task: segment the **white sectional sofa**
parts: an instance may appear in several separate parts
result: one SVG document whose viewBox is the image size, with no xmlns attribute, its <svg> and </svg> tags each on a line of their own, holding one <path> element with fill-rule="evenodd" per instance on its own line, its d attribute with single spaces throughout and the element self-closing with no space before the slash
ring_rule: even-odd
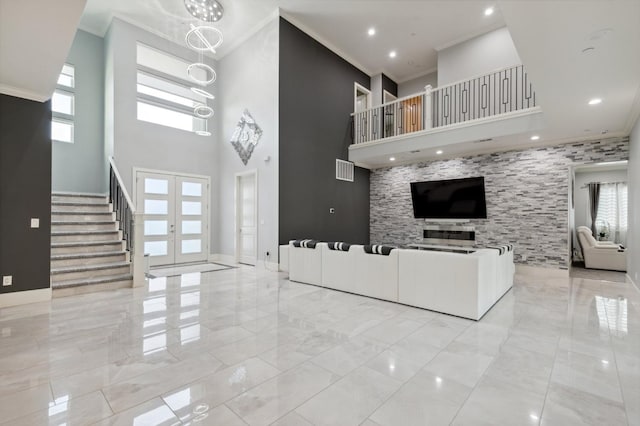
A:
<svg viewBox="0 0 640 426">
<path fill-rule="evenodd" d="M 387 255 L 366 253 L 363 245 L 351 245 L 347 251 L 332 250 L 327 243 L 319 243 L 313 248 L 295 247 L 292 242 L 287 246 L 281 246 L 280 251 L 281 270 L 288 265 L 291 280 L 423 308 L 462 317 L 478 320 L 512 287 L 515 268 L 513 264 L 513 250 L 480 249 L 468 254 L 442 251 L 403 249 L 393 249 Z"/>
<path fill-rule="evenodd" d="M 498 254 L 496 250 L 483 249 L 467 254 L 436 251 L 412 250 L 400 250 L 398 276 L 399 302 L 405 304 L 478 320 L 503 294 L 497 295 L 497 262 Z"/>
<path fill-rule="evenodd" d="M 295 247 L 290 242 L 289 251 L 289 274 L 290 280 L 300 282 L 322 286 L 322 243 L 318 243 L 315 248 Z"/>
</svg>

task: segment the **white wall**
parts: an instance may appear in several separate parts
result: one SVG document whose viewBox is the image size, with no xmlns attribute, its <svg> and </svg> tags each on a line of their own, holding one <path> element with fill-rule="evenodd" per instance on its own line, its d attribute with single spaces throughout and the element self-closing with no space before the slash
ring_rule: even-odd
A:
<svg viewBox="0 0 640 426">
<path fill-rule="evenodd" d="M 619 170 L 601 171 L 597 172 L 593 171 L 583 172 L 577 170 L 575 176 L 574 196 L 575 216 L 575 229 L 580 226 L 591 226 L 591 216 L 589 210 L 589 202 L 588 189 L 583 187 L 587 184 L 593 182 L 600 182 L 604 183 L 613 182 L 627 182 L 627 171 L 625 167 L 624 169 Z M 574 248 L 579 247 L 577 241 L 576 236 L 574 231 Z"/>
<path fill-rule="evenodd" d="M 52 191 L 91 193 L 106 193 L 108 189 L 103 129 L 104 123 L 104 62 L 103 39 L 78 29 L 66 62 L 73 65 L 75 69 L 75 88 L 73 89 L 75 104 L 74 127 L 74 144 L 52 141 Z"/>
<path fill-rule="evenodd" d="M 218 191 L 218 203 L 217 207 L 218 223 L 215 248 L 219 254 L 235 256 L 235 173 L 258 170 L 258 258 L 263 261 L 266 250 L 271 253 L 271 261 L 277 262 L 278 233 L 278 106 L 279 84 L 278 64 L 279 58 L 279 18 L 277 17 L 219 62 L 219 103 L 221 111 L 217 121 L 219 148 L 218 172 L 220 177 Z M 263 131 L 262 136 L 254 150 L 251 158 L 246 166 L 241 161 L 233 146 L 229 143 L 237 123 L 246 108 Z M 269 162 L 264 160 L 270 156 Z"/>
<path fill-rule="evenodd" d="M 638 119 L 630 135 L 630 147 L 628 167 L 629 212 L 629 216 L 627 240 L 628 249 L 627 268 L 627 273 L 637 286 L 640 286 L 640 119 Z"/>
<path fill-rule="evenodd" d="M 407 96 L 424 91 L 426 85 L 430 85 L 434 88 L 436 88 L 438 83 L 438 76 L 437 72 L 433 72 L 418 77 L 408 81 L 398 84 L 398 96 L 399 98 Z"/>
<path fill-rule="evenodd" d="M 507 27 L 503 27 L 442 50 L 438 52 L 438 87 L 451 83 L 489 73 L 495 70 L 513 65 L 522 64 Z"/>
<path fill-rule="evenodd" d="M 107 154 L 113 155 L 117 166 L 131 197 L 134 193 L 133 167 L 209 176 L 212 182 L 210 208 L 212 214 L 210 227 L 211 233 L 210 252 L 213 248 L 213 242 L 217 236 L 214 233 L 216 199 L 214 189 L 217 185 L 218 153 L 218 144 L 216 135 L 209 137 L 198 136 L 193 133 L 137 120 L 136 91 L 136 45 L 138 41 L 190 61 L 197 61 L 197 54 L 189 50 L 115 18 L 106 36 L 105 45 L 105 53 L 106 75 L 108 80 L 105 84 L 105 133 Z M 215 94 L 219 81 L 206 89 Z M 215 62 L 208 58 L 206 62 L 216 68 Z M 216 113 L 220 112 L 215 101 L 212 105 Z"/>
<path fill-rule="evenodd" d="M 371 81 L 372 103 L 372 107 L 374 107 L 382 104 L 383 102 L 382 74 L 378 74 L 371 77 Z"/>
</svg>

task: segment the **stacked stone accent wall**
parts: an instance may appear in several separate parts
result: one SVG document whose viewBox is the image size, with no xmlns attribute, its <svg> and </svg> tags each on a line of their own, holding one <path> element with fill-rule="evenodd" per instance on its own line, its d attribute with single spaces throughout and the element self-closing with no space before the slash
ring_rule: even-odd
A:
<svg viewBox="0 0 640 426">
<path fill-rule="evenodd" d="M 515 244 L 515 262 L 534 266 L 567 269 L 569 261 L 568 235 L 569 173 L 571 165 L 627 160 L 629 147 L 628 138 L 617 138 L 457 158 L 373 170 L 371 174 L 370 195 L 370 238 L 372 243 L 405 246 L 414 243 L 421 243 L 425 220 L 413 218 L 410 182 L 484 176 L 487 205 L 487 219 L 469 221 L 476 229 L 476 243 L 480 246 L 505 243 Z"/>
</svg>

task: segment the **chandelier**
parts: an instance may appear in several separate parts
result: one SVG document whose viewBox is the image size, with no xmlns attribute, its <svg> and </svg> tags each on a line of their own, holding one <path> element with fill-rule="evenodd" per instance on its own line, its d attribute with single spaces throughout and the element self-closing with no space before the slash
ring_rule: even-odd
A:
<svg viewBox="0 0 640 426">
<path fill-rule="evenodd" d="M 222 31 L 208 25 L 197 25 L 190 24 L 190 28 L 185 37 L 186 46 L 199 53 L 199 61 L 187 66 L 187 75 L 201 87 L 191 87 L 191 91 L 207 99 L 215 99 L 214 95 L 204 89 L 215 82 L 217 75 L 212 67 L 204 63 L 204 52 L 210 52 L 214 54 L 223 41 Z M 224 8 L 217 0 L 184 0 L 187 11 L 194 17 L 207 23 L 216 22 L 223 18 Z M 205 128 L 195 133 L 201 136 L 212 136 L 208 129 L 208 119 L 214 115 L 214 110 L 204 102 L 195 106 L 193 112 L 194 116 L 205 120 Z"/>
</svg>

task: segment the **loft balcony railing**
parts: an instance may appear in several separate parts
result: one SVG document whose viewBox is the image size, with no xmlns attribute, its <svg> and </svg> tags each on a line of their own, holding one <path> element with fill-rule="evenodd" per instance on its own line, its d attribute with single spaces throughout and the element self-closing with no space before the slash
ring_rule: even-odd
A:
<svg viewBox="0 0 640 426">
<path fill-rule="evenodd" d="M 536 98 L 531 83 L 523 65 L 518 65 L 499 70 L 482 76 L 436 88 L 426 87 L 424 92 L 412 95 L 362 111 L 353 113 L 353 143 L 358 144 L 438 128 L 470 121 L 489 118 L 516 111 L 524 110 L 536 107 Z"/>
</svg>

